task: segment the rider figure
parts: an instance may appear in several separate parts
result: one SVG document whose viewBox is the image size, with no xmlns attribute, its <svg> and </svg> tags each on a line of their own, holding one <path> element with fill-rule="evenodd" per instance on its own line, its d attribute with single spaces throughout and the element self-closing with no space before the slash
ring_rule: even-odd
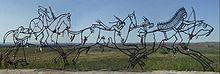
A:
<svg viewBox="0 0 220 74">
<path fill-rule="evenodd" d="M 43 22 L 42 21 L 43 25 L 43 26 L 41 30 L 42 31 L 38 36 L 42 34 L 43 32 L 44 34 L 44 30 L 48 30 L 49 26 L 51 25 L 48 23 L 56 19 L 55 15 L 54 14 L 51 9 L 51 7 L 49 7 L 50 11 L 50 12 L 47 10 L 48 9 L 41 6 L 37 6 L 39 7 L 38 11 L 39 17 Z M 43 37 L 42 35 L 40 39 L 41 39 L 40 43 L 42 44 L 40 45 L 44 45 L 42 46 L 47 45 L 46 41 L 47 39 L 44 41 L 42 41 L 42 39 L 50 37 L 48 36 L 50 35 L 46 32 L 47 33 L 45 38 L 43 34 Z M 51 15 L 47 14 L 50 13 L 51 13 Z"/>
<path fill-rule="evenodd" d="M 125 26 L 125 22 L 120 20 L 118 17 L 114 16 L 117 20 L 118 18 L 118 21 L 114 22 L 111 23 L 117 23 L 110 28 L 112 30 L 113 29 L 117 31 L 118 32 L 120 32 L 123 27 Z"/>
<path fill-rule="evenodd" d="M 51 9 L 51 7 L 49 7 L 50 11 L 50 12 L 47 10 L 48 9 L 41 6 L 40 5 L 38 10 L 39 18 L 43 20 L 43 22 L 45 22 L 48 27 L 48 22 L 49 22 L 55 19 L 55 16 Z M 49 14 L 47 13 L 51 13 L 51 17 Z M 44 25 L 45 27 L 45 24 Z"/>
</svg>

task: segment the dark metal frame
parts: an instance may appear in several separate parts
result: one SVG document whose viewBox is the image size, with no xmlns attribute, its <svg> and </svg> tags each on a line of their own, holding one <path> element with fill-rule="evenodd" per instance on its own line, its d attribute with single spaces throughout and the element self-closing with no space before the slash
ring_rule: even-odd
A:
<svg viewBox="0 0 220 74">
<path fill-rule="evenodd" d="M 12 38 L 14 42 L 14 46 L 10 47 L 6 52 L 3 52 L 1 59 L 10 58 L 9 55 L 13 55 L 13 60 L 8 60 L 9 63 L 15 65 L 15 68 L 20 62 L 23 66 L 28 64 L 26 58 L 24 47 L 30 45 L 39 46 L 34 44 L 29 43 L 28 40 L 34 37 L 40 44 L 40 47 L 49 47 L 57 51 L 59 55 L 54 59 L 55 63 L 60 58 L 62 58 L 64 63 L 64 69 L 68 64 L 67 57 L 71 54 L 75 52 L 76 56 L 72 59 L 72 63 L 75 65 L 81 53 L 84 52 L 88 53 L 91 48 L 95 46 L 99 46 L 104 52 L 104 48 L 110 48 L 117 49 L 129 57 L 129 61 L 128 59 L 129 64 L 127 68 L 133 68 L 138 64 L 142 70 L 145 64 L 143 60 L 146 60 L 150 54 L 154 53 L 160 48 L 165 48 L 172 51 L 175 56 L 177 51 L 183 54 L 191 57 L 200 63 L 203 67 L 204 71 L 209 70 L 214 71 L 214 70 L 211 64 L 214 62 L 199 52 L 195 50 L 189 48 L 190 41 L 195 37 L 197 38 L 201 36 L 209 36 L 214 29 L 214 28 L 206 23 L 202 20 L 196 20 L 194 8 L 187 20 L 187 13 L 184 7 L 180 8 L 169 21 L 161 23 L 156 23 L 156 29 L 151 30 L 154 28 L 154 23 L 152 23 L 145 17 L 143 17 L 143 24 L 138 24 L 136 19 L 135 12 L 128 14 L 128 16 L 123 19 L 121 19 L 114 15 L 116 21 L 108 23 L 113 24 L 110 28 L 101 21 L 97 19 L 96 24 L 92 24 L 91 26 L 81 30 L 77 31 L 70 31 L 71 25 L 70 13 L 62 14 L 56 17 L 49 6 L 50 11 L 40 5 L 38 11 L 39 16 L 32 19 L 30 23 L 28 28 L 21 26 L 17 29 L 8 31 L 4 36 L 3 40 L 4 44 L 6 39 L 11 33 L 13 35 Z M 65 33 L 69 35 L 71 41 L 74 41 L 76 36 L 79 36 L 81 43 L 77 44 L 73 44 L 71 48 L 66 52 L 59 43 L 59 37 Z M 131 32 L 137 30 L 138 30 L 137 35 L 140 39 L 140 44 L 132 44 L 127 42 Z M 86 45 L 88 38 L 97 31 L 97 38 L 95 43 L 90 45 Z M 24 59 L 16 59 L 16 53 L 18 52 L 19 48 L 23 48 Z M 151 45 L 150 44 L 151 48 L 147 48 L 148 44 L 147 43 L 147 35 L 153 35 L 153 41 Z M 164 35 L 164 39 L 161 40 L 158 44 L 155 33 L 161 33 Z M 111 37 L 107 37 L 100 32 L 104 31 L 110 32 L 114 35 Z M 184 43 L 183 35 L 189 36 L 187 43 Z M 170 45 L 165 42 L 170 40 L 174 39 L 173 43 L 174 44 Z M 194 19 L 189 21 L 189 18 L 194 14 Z M 170 35 L 166 33 L 171 31 L 175 32 Z M 122 29 L 127 29 L 126 33 L 122 32 Z M 85 31 L 89 31 L 91 33 L 85 33 Z M 196 31 L 197 28 L 202 28 Z M 47 42 L 52 42 L 52 46 L 50 43 Z M 20 38 L 21 34 L 23 38 Z M 176 41 L 181 40 L 178 42 Z M 14 51 L 14 53 L 11 52 Z M 121 35 L 126 35 L 124 36 Z"/>
</svg>

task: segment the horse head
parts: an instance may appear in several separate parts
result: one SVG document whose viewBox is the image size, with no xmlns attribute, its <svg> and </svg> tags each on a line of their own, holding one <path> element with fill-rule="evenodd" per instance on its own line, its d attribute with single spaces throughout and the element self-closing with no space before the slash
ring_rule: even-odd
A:
<svg viewBox="0 0 220 74">
<path fill-rule="evenodd" d="M 197 38 L 200 36 L 206 36 L 207 37 L 208 36 L 213 32 L 214 28 L 210 25 L 206 23 L 202 20 L 198 21 L 197 27 L 199 27 L 200 28 L 198 32 L 195 34 L 197 34 Z"/>
<path fill-rule="evenodd" d="M 67 13 L 67 23 L 68 21 L 66 29 L 69 30 L 71 27 L 71 14 L 69 13 Z"/>
<path fill-rule="evenodd" d="M 192 28 L 191 33 L 187 34 L 189 35 L 189 39 L 191 39 L 196 36 L 196 39 L 201 36 L 205 36 L 206 37 L 210 35 L 214 29 L 212 26 L 204 22 L 204 20 L 200 20 L 196 21 L 192 27 L 189 28 Z"/>
</svg>

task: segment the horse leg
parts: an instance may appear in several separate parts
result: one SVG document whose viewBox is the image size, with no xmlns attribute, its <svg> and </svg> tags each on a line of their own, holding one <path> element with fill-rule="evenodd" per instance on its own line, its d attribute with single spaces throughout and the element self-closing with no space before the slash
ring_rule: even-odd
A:
<svg viewBox="0 0 220 74">
<path fill-rule="evenodd" d="M 133 68 L 138 64 L 143 71 L 144 64 L 145 65 L 144 61 L 140 58 L 136 57 L 131 57 L 133 58 L 129 58 L 129 64 L 127 68 L 129 68 L 131 66 Z"/>
<path fill-rule="evenodd" d="M 127 52 L 129 52 L 129 58 L 130 56 L 128 63 L 129 61 L 129 64 L 127 68 L 129 68 L 131 66 L 133 69 L 136 64 L 135 62 L 137 61 L 135 60 L 136 58 L 135 54 L 130 51 L 129 50 L 128 48 Z"/>
<path fill-rule="evenodd" d="M 195 56 L 205 65 L 203 67 L 205 71 L 208 70 L 214 71 L 213 67 L 208 63 L 208 61 L 203 58 L 199 55 L 196 54 Z"/>
<path fill-rule="evenodd" d="M 44 36 L 44 32 L 39 32 L 41 33 L 37 36 L 40 36 L 41 35 L 40 39 L 40 43 L 42 46 L 46 46 L 45 42 L 43 40 Z"/>
<path fill-rule="evenodd" d="M 190 50 L 196 53 L 198 55 L 200 55 L 198 56 L 204 59 L 205 60 L 210 62 L 207 63 L 211 64 L 215 62 L 205 56 L 199 52 L 195 50 Z"/>
<path fill-rule="evenodd" d="M 145 64 L 143 60 L 146 59 L 146 56 L 140 53 L 139 54 L 140 50 L 138 50 L 136 54 L 136 58 L 137 64 L 141 67 L 142 71 Z"/>
<path fill-rule="evenodd" d="M 62 59 L 63 59 L 64 65 L 64 69 L 65 67 L 65 66 L 69 65 L 67 58 L 67 56 L 62 47 L 57 43 L 59 49 L 62 49 L 60 51 Z"/>
<path fill-rule="evenodd" d="M 209 65 L 211 64 L 208 64 L 206 60 L 199 55 L 197 54 L 199 53 L 193 52 L 196 50 L 194 50 L 190 53 L 180 51 L 180 53 L 187 55 L 191 57 L 197 61 L 202 65 L 204 71 L 208 70 L 207 69 L 208 66 L 213 72 L 215 70 L 212 68 L 213 67 Z"/>
<path fill-rule="evenodd" d="M 194 55 L 190 54 L 185 54 L 191 57 L 202 65 L 204 71 L 205 70 L 206 70 L 204 66 L 205 66 L 203 62 Z"/>
<path fill-rule="evenodd" d="M 65 66 L 69 65 L 68 61 L 67 60 L 67 56 L 65 52 L 64 54 L 64 51 L 60 45 L 56 42 L 57 43 L 54 43 L 55 48 L 53 48 L 54 50 L 58 52 L 59 55 L 58 56 L 54 58 L 54 63 L 57 63 L 57 60 L 60 58 L 62 58 L 64 63 L 64 69 L 65 67 Z M 60 49 L 60 50 L 59 51 L 59 49 Z"/>
<path fill-rule="evenodd" d="M 76 49 L 77 51 L 75 56 L 72 60 L 72 63 L 75 67 L 76 70 L 76 64 L 81 53 L 80 50 L 82 49 Z"/>
<path fill-rule="evenodd" d="M 205 71 L 207 68 L 208 68 L 212 70 L 213 72 L 214 70 L 210 64 L 214 63 L 212 60 L 204 56 L 204 55 L 199 52 L 195 50 L 190 49 L 188 50 L 192 52 L 188 53 L 194 56 L 198 59 L 199 62 L 202 62 L 199 64 L 204 64 L 203 67 Z"/>
<path fill-rule="evenodd" d="M 48 44 L 48 42 L 47 41 L 49 37 L 49 34 L 48 29 L 44 29 L 46 30 L 46 37 L 44 42 L 47 46 Z"/>
<path fill-rule="evenodd" d="M 128 56 L 130 57 L 128 61 L 129 65 L 128 64 L 127 69 L 131 68 L 129 67 L 134 68 L 137 63 L 136 60 L 136 56 L 132 54 Z"/>
<path fill-rule="evenodd" d="M 81 50 L 81 52 L 79 49 L 79 51 L 76 58 L 75 59 L 76 63 L 77 62 L 79 57 L 82 52 L 86 50 L 85 48 L 85 50 Z"/>
<path fill-rule="evenodd" d="M 56 34 L 55 40 L 57 41 L 54 41 L 54 45 L 57 46 L 55 47 L 61 50 L 57 50 L 61 57 L 62 57 L 64 64 L 64 69 L 65 67 L 65 66 L 69 65 L 67 58 L 67 56 L 63 48 L 59 45 L 58 40 L 58 35 L 60 34 Z M 52 33 L 51 38 L 52 36 L 52 35 L 55 33 Z M 53 40 L 52 38 L 51 40 Z"/>
<path fill-rule="evenodd" d="M 198 60 L 202 62 L 201 64 L 204 64 L 203 67 L 204 70 L 210 69 L 210 70 L 214 71 L 213 67 L 209 64 L 213 63 L 214 63 L 214 62 L 203 55 L 199 52 L 194 50 L 190 50 L 193 52 L 191 54 L 195 56 L 195 58 L 196 56 Z"/>
<path fill-rule="evenodd" d="M 67 58 L 67 56 L 65 55 L 63 56 L 62 56 L 64 64 L 64 70 L 65 68 L 65 67 L 69 65 Z"/>
<path fill-rule="evenodd" d="M 61 55 L 59 55 L 54 58 L 54 63 L 57 63 L 58 59 L 61 58 Z M 58 51 L 58 53 L 59 53 L 59 52 Z"/>
<path fill-rule="evenodd" d="M 173 56 L 175 56 L 177 47 L 176 44 L 176 43 L 178 39 L 176 35 L 174 36 L 175 38 L 175 40 L 172 46 L 173 50 L 172 48 L 173 54 Z"/>
<path fill-rule="evenodd" d="M 54 63 L 57 63 L 58 59 L 60 59 L 62 55 L 62 53 L 56 48 L 58 47 L 53 48 L 53 46 L 52 49 L 54 49 L 59 55 L 54 58 Z M 56 46 L 55 44 L 54 46 Z"/>
<path fill-rule="evenodd" d="M 66 65 L 67 67 L 69 64 L 67 58 L 67 57 L 64 52 L 58 50 L 56 51 L 60 54 L 58 56 L 54 58 L 54 63 L 57 63 L 58 59 L 61 58 L 62 58 L 62 59 L 64 63 L 64 69 Z"/>
<path fill-rule="evenodd" d="M 18 65 L 16 60 L 16 56 L 20 47 L 21 46 L 16 46 L 16 47 L 13 57 L 12 64 L 14 64 L 14 67 L 17 68 L 17 64 Z M 9 57 L 9 59 L 10 59 L 10 58 Z"/>
<path fill-rule="evenodd" d="M 131 65 L 131 67 L 133 67 L 133 64 L 132 64 L 133 62 L 132 62 L 132 57 L 133 57 L 133 55 L 131 51 L 129 51 L 129 49 L 123 49 L 126 50 L 126 51 L 123 51 L 121 48 L 117 47 L 117 45 L 115 45 L 117 49 L 119 49 L 119 51 L 120 51 L 131 58 L 129 58 L 128 63 L 130 64 L 127 66 L 127 69 L 129 69 Z M 125 52 L 127 51 L 128 53 Z M 129 54 L 128 54 L 129 53 Z"/>
<path fill-rule="evenodd" d="M 208 68 L 213 71 L 215 70 L 206 62 L 208 61 L 206 61 L 198 55 L 196 54 L 188 54 L 192 57 L 195 57 L 192 59 L 194 59 L 199 62 L 202 66 L 204 71 L 207 71 L 208 69 Z"/>
<path fill-rule="evenodd" d="M 8 48 L 2 55 L 1 63 L 3 60 L 4 68 L 8 68 L 8 64 L 11 64 L 8 62 L 11 62 L 9 56 L 13 51 L 15 47 L 16 46 L 11 46 L 13 47 Z"/>
<path fill-rule="evenodd" d="M 67 56 L 71 54 L 73 51 L 68 51 L 70 52 L 66 52 L 65 55 L 61 55 L 62 53 L 63 52 L 58 52 L 60 55 L 56 56 L 54 59 L 54 63 L 57 63 L 58 59 L 63 58 L 64 60 L 64 62 L 67 66 L 68 65 L 68 61 L 64 59 L 68 59 L 67 58 Z"/>
<path fill-rule="evenodd" d="M 141 50 L 135 50 L 134 53 L 129 53 L 131 54 L 129 60 L 129 65 L 126 67 L 129 68 L 131 66 L 133 68 L 138 64 L 143 71 L 143 67 L 145 64 L 143 60 L 142 61 L 143 58 L 141 54 L 138 52 Z M 131 52 L 129 50 L 126 51 Z"/>
<path fill-rule="evenodd" d="M 27 63 L 26 53 L 25 53 L 24 46 L 22 46 L 22 50 L 23 50 L 23 56 L 24 56 L 24 59 L 21 60 L 21 62 L 23 62 L 23 63 L 21 63 L 22 66 L 24 66 L 24 65 L 28 65 L 28 63 Z M 24 64 L 23 63 L 24 63 Z"/>
<path fill-rule="evenodd" d="M 143 60 L 142 59 L 144 58 L 140 57 L 135 57 L 137 56 L 133 57 L 134 61 L 133 59 L 133 69 L 137 63 L 143 71 L 143 68 L 145 64 Z"/>
</svg>

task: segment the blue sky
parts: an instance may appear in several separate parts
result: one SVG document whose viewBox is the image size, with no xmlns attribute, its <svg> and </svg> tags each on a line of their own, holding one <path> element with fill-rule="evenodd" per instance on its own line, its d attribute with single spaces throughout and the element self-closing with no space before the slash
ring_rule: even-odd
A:
<svg viewBox="0 0 220 74">
<path fill-rule="evenodd" d="M 72 14 L 71 18 L 72 20 L 72 30 L 79 30 L 88 27 L 98 19 L 103 20 L 101 21 L 108 23 L 106 22 L 114 21 L 114 19 L 113 14 L 122 18 L 126 16 L 133 11 L 135 11 L 138 20 L 142 20 L 142 16 L 144 16 L 148 18 L 151 22 L 156 23 L 166 21 L 170 19 L 176 11 L 177 10 L 181 7 L 185 7 L 188 13 L 192 12 L 191 11 L 191 6 L 195 9 L 197 16 L 198 19 L 203 19 L 215 28 L 214 32 L 208 37 L 201 38 L 197 40 L 195 40 L 195 42 L 200 41 L 198 42 L 209 41 L 219 41 L 219 16 L 220 18 L 219 11 L 219 0 L 18 0 L 1 0 L 0 5 L 0 38 L 2 39 L 3 35 L 10 29 L 14 29 L 21 25 L 28 27 L 28 25 L 31 19 L 38 16 L 37 13 L 38 5 L 40 5 L 46 7 L 51 6 L 55 14 L 55 15 L 68 12 Z"/>
</svg>

